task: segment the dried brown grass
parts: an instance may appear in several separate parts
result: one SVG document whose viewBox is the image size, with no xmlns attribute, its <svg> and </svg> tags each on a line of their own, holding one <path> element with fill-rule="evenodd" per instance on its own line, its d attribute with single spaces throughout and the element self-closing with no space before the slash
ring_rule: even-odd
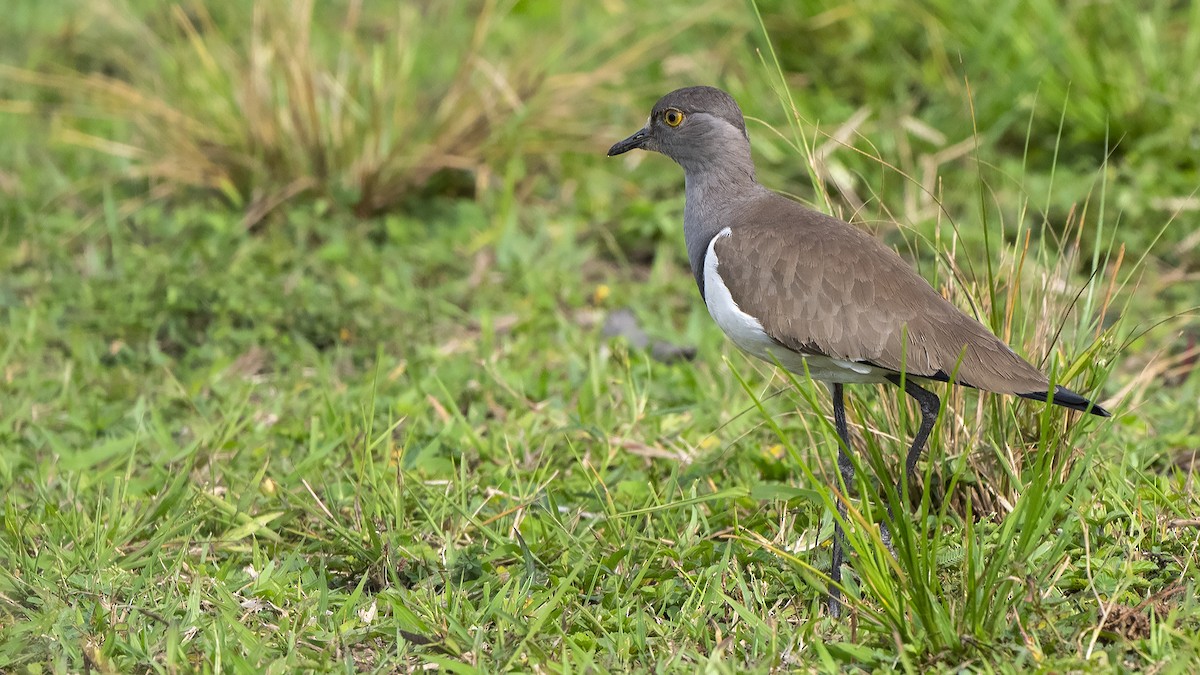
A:
<svg viewBox="0 0 1200 675">
<path fill-rule="evenodd" d="M 391 210 L 447 172 L 461 173 L 477 192 L 489 184 L 491 174 L 509 162 L 559 152 L 596 131 L 595 99 L 687 26 L 680 25 L 631 34 L 632 26 L 603 32 L 547 26 L 545 40 L 519 43 L 509 38 L 512 4 L 494 0 L 465 3 L 395 3 L 384 13 L 376 6 L 352 0 L 336 29 L 321 24 L 323 9 L 310 1 L 257 0 L 242 10 L 246 20 L 214 19 L 203 3 L 172 4 L 164 15 L 147 18 L 112 0 L 104 0 L 92 8 L 110 43 L 121 44 L 117 73 L 32 71 L 0 66 L 0 78 L 62 95 L 68 113 L 57 135 L 58 140 L 129 161 L 128 175 L 149 180 L 157 197 L 197 189 L 220 194 L 245 211 L 248 226 L 299 194 L 321 194 L 365 217 Z M 97 116 L 125 122 L 101 133 L 86 121 Z"/>
</svg>

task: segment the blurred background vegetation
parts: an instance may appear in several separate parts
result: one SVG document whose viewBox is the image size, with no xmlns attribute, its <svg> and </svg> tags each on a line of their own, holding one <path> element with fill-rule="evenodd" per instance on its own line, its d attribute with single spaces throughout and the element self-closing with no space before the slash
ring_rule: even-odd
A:
<svg viewBox="0 0 1200 675">
<path fill-rule="evenodd" d="M 81 611 L 69 588 L 113 598 L 137 576 L 154 588 L 142 550 L 218 541 L 196 574 L 225 575 L 262 562 L 258 543 L 282 536 L 301 557 L 267 598 L 284 605 L 292 585 L 326 573 L 358 583 L 401 594 L 450 572 L 470 582 L 558 549 L 506 538 L 513 512 L 481 486 L 518 495 L 558 474 L 564 495 L 603 502 L 595 480 L 630 509 L 689 494 L 709 461 L 722 462 L 719 485 L 804 481 L 759 419 L 741 418 L 746 394 L 720 357 L 727 352 L 694 292 L 681 241 L 682 175 L 662 158 L 605 159 L 604 149 L 637 128 L 658 96 L 681 85 L 713 84 L 731 91 L 747 115 L 762 182 L 870 228 L 947 286 L 957 277 L 964 307 L 984 295 L 983 318 L 1032 358 L 1049 357 L 1125 411 L 1105 445 L 1112 471 L 1191 471 L 1181 458 L 1197 446 L 1196 327 L 1188 312 L 1200 303 L 1200 2 L 833 0 L 680 3 L 627 0 L 322 1 L 10 0 L 0 27 L 0 360 L 0 484 L 8 485 L 4 557 L 20 572 L 6 579 L 2 652 L 15 662 L 118 670 L 177 648 L 211 662 L 227 629 L 200 619 L 187 641 L 146 616 L 117 620 L 98 602 Z M 337 616 L 355 627 L 317 637 L 294 625 L 311 647 L 279 646 L 255 619 L 237 652 L 248 666 L 303 663 L 357 630 L 350 645 L 383 639 L 356 608 Z M 659 364 L 599 337 L 608 309 L 628 305 L 656 337 L 701 346 L 696 365 Z M 421 601 L 397 594 L 389 616 L 403 633 L 441 634 L 441 654 L 471 652 L 470 620 L 437 622 L 440 586 Z M 944 431 L 950 454 L 1016 446 L 1036 432 L 1036 415 L 977 405 L 996 417 L 981 442 L 970 419 Z M 456 485 L 443 513 L 365 483 L 409 476 Z M 970 489 L 998 514 L 1020 491 L 1021 450 L 1002 481 Z M 449 523 L 483 507 L 507 543 L 490 548 Z M 789 501 L 741 499 L 727 517 L 769 524 Z M 611 669 L 654 649 L 592 640 Z M 879 632 L 876 655 L 847 648 L 834 659 L 887 664 L 890 634 Z M 500 628 L 496 654 L 536 652 L 537 638 L 507 644 Z M 919 649 L 913 663 L 928 664 L 969 647 Z M 781 645 L 768 640 L 757 657 L 782 664 Z M 593 453 L 608 454 L 595 474 L 580 468 Z M 1016 270 L 1036 281 L 1023 288 L 999 270 Z M 1025 650 L 1030 636 L 990 636 Z M 751 385 L 765 392 L 772 375 L 759 369 Z M 1115 578 L 1112 597 L 1141 588 Z M 338 659 L 386 662 L 352 649 Z M 791 412 L 799 399 L 783 396 L 772 409 Z M 178 597 L 151 593 L 161 613 Z M 889 402 L 879 427 L 901 414 Z M 77 545 L 85 531 L 98 548 Z"/>
</svg>

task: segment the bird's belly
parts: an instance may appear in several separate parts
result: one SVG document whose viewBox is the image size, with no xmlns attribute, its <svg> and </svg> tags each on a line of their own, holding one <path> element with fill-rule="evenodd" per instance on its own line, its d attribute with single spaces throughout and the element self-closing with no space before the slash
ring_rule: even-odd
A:
<svg viewBox="0 0 1200 675">
<path fill-rule="evenodd" d="M 816 355 L 804 355 L 785 347 L 768 336 L 759 321 L 754 317 L 742 311 L 732 297 L 726 285 L 717 272 L 718 264 L 715 253 L 710 246 L 705 262 L 705 299 L 710 315 L 727 336 L 742 350 L 769 363 L 776 363 L 803 378 L 806 370 L 812 379 L 832 383 L 875 383 L 884 382 L 888 371 L 863 363 Z"/>
<path fill-rule="evenodd" d="M 807 376 L 814 380 L 830 383 L 881 383 L 886 381 L 885 376 L 891 372 L 863 363 L 817 355 L 805 355 L 784 347 L 770 338 L 763 332 L 756 336 L 750 334 L 740 326 L 734 324 L 732 332 L 714 313 L 714 318 L 729 338 L 741 349 L 751 355 L 770 363 L 779 365 L 798 376 L 802 381 Z"/>
</svg>

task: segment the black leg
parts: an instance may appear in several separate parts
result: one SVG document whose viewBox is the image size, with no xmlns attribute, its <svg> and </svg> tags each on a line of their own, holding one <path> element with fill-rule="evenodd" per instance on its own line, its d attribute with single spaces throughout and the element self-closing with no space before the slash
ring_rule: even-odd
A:
<svg viewBox="0 0 1200 675">
<path fill-rule="evenodd" d="M 846 489 L 850 490 L 853 484 L 855 473 L 854 466 L 849 455 L 851 448 L 851 440 L 848 429 L 843 396 L 843 387 L 842 383 L 835 383 L 833 387 L 834 406 L 833 404 L 835 427 L 841 442 L 839 450 L 838 466 Z"/>
<path fill-rule="evenodd" d="M 907 504 L 906 496 L 914 474 L 918 460 L 931 432 L 940 409 L 940 402 L 937 395 L 919 386 L 909 379 L 904 379 L 903 386 L 907 394 L 917 400 L 922 415 L 921 422 L 906 457 L 904 472 L 897 482 L 897 494 L 903 504 Z M 894 552 L 890 533 L 885 524 L 881 531 L 881 537 L 890 551 Z M 889 380 L 899 387 L 902 383 L 900 375 L 890 376 Z M 889 519 L 893 517 L 890 500 L 887 507 Z"/>
<path fill-rule="evenodd" d="M 838 463 L 844 489 L 847 495 L 852 488 L 855 473 L 854 466 L 849 457 L 850 447 L 850 438 L 845 414 L 843 383 L 834 383 L 831 388 L 835 426 L 840 440 Z M 840 595 L 841 569 L 844 562 L 845 537 L 841 522 L 847 518 L 847 506 L 844 498 L 838 500 L 836 505 L 840 518 L 835 521 L 830 578 L 831 582 L 828 591 L 828 609 L 831 616 L 836 617 L 840 616 Z"/>
</svg>

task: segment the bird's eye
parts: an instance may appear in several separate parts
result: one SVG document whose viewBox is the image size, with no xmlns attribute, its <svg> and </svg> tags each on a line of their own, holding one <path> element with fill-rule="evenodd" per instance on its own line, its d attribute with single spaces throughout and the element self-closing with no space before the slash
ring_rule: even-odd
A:
<svg viewBox="0 0 1200 675">
<path fill-rule="evenodd" d="M 676 109 L 667 109 L 663 115 L 663 120 L 669 127 L 677 127 L 684 121 L 684 114 L 680 111 Z"/>
</svg>

